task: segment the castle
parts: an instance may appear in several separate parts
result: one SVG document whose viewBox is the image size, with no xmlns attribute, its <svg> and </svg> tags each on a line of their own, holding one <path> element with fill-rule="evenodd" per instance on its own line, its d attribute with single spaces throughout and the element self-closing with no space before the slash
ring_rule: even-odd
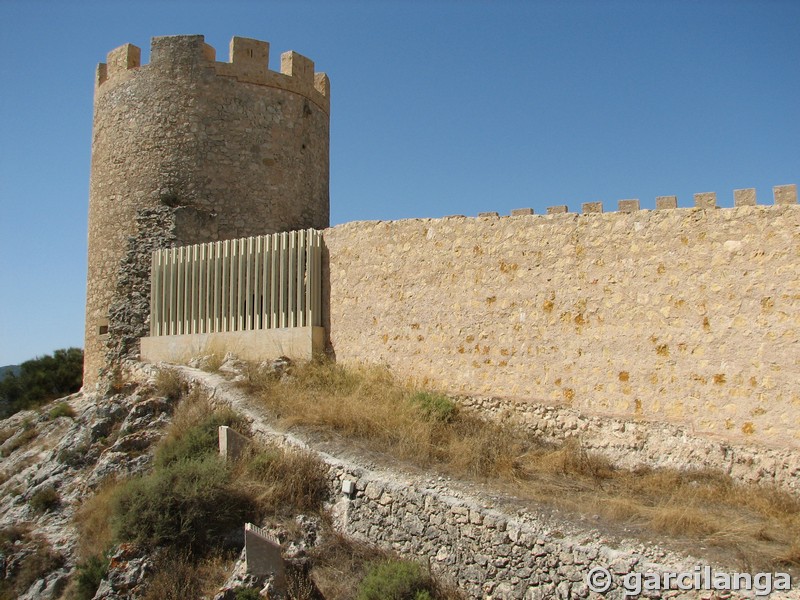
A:
<svg viewBox="0 0 800 600">
<path fill-rule="evenodd" d="M 130 44 L 113 51 L 98 70 L 91 175 L 85 383 L 94 383 L 102 369 L 127 356 L 138 357 L 139 339 L 151 332 L 151 263 L 154 250 L 195 245 L 191 252 L 208 252 L 203 244 L 293 230 L 322 229 L 319 301 L 327 351 L 341 361 L 381 363 L 424 384 L 455 393 L 491 395 L 573 408 L 589 415 L 675 423 L 722 440 L 796 449 L 800 446 L 800 212 L 795 185 L 775 186 L 773 205 L 758 204 L 753 190 L 735 190 L 733 208 L 717 209 L 714 193 L 696 194 L 693 207 L 678 208 L 676 197 L 659 197 L 655 210 L 639 210 L 638 200 L 622 200 L 616 213 L 604 213 L 602 203 L 586 203 L 580 215 L 555 206 L 542 216 L 524 209 L 504 218 L 495 213 L 389 222 L 356 222 L 328 228 L 328 163 L 329 82 L 308 59 L 291 52 L 282 56 L 281 74 L 267 70 L 268 44 L 234 37 L 229 62 L 218 62 L 200 35 L 154 38 L 150 64 L 140 65 L 139 50 Z M 240 323 L 266 322 L 265 294 L 254 295 L 249 277 L 239 276 Z M 312 273 L 286 254 L 288 296 L 301 289 Z M 202 336 L 203 318 L 180 333 Z M 242 251 L 249 242 L 229 242 Z"/>
</svg>

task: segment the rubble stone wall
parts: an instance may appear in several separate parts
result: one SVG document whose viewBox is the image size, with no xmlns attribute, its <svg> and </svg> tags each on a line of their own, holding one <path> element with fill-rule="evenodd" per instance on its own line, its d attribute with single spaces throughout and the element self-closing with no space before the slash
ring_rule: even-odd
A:
<svg viewBox="0 0 800 600">
<path fill-rule="evenodd" d="M 724 440 L 783 448 L 800 447 L 800 264 L 800 212 L 794 186 L 786 186 L 792 201 L 768 206 L 746 204 L 719 210 L 706 198 L 695 208 L 604 213 L 466 217 L 347 223 L 324 231 L 329 263 L 325 281 L 330 349 L 338 361 L 384 364 L 424 385 L 452 393 L 509 398 L 574 409 L 582 414 L 672 423 L 694 434 L 711 434 Z"/>
</svg>

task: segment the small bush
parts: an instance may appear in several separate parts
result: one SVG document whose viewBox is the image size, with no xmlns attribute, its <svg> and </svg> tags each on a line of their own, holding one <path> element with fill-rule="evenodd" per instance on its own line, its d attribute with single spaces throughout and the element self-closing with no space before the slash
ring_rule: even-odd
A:
<svg viewBox="0 0 800 600">
<path fill-rule="evenodd" d="M 183 600 L 213 597 L 216 590 L 224 583 L 233 561 L 220 556 L 212 556 L 208 558 L 200 559 L 188 552 L 171 549 L 160 557 L 156 571 L 149 579 L 148 588 L 142 600 Z"/>
<path fill-rule="evenodd" d="M 95 493 L 83 502 L 76 512 L 74 518 L 76 528 L 79 534 L 77 549 L 77 555 L 79 559 L 86 561 L 97 554 L 106 552 L 113 546 L 113 534 L 110 526 L 112 506 L 112 501 L 120 484 L 113 480 L 109 480 L 104 483 Z"/>
<path fill-rule="evenodd" d="M 249 488 L 264 512 L 273 514 L 282 512 L 293 511 L 307 512 L 319 510 L 327 497 L 328 491 L 326 469 L 322 462 L 311 454 L 294 450 L 275 448 L 257 448 L 241 461 L 244 472 L 240 478 L 245 486 Z"/>
<path fill-rule="evenodd" d="M 359 588 L 357 598 L 359 600 L 431 600 L 434 586 L 431 578 L 418 563 L 407 561 L 387 561 L 375 565 L 368 571 Z"/>
<path fill-rule="evenodd" d="M 235 600 L 260 600 L 261 598 L 259 591 L 253 588 L 238 587 L 235 591 Z"/>
<path fill-rule="evenodd" d="M 18 592 L 26 591 L 32 584 L 43 577 L 47 574 L 61 567 L 64 563 L 64 557 L 54 551 L 48 542 L 42 538 L 37 538 L 35 551 L 23 558 L 19 570 L 14 578 L 14 583 Z"/>
<path fill-rule="evenodd" d="M 87 561 L 77 565 L 76 575 L 75 600 L 90 600 L 94 597 L 101 582 L 108 572 L 109 561 L 107 557 L 94 555 L 90 557 Z"/>
<path fill-rule="evenodd" d="M 74 468 L 79 468 L 88 462 L 87 454 L 91 446 L 90 442 L 84 442 L 75 446 L 66 448 L 60 451 L 57 456 L 57 460 L 63 464 L 67 465 Z"/>
<path fill-rule="evenodd" d="M 75 413 L 72 407 L 66 402 L 57 403 L 50 411 L 48 415 L 51 420 L 61 417 L 75 418 Z"/>
<path fill-rule="evenodd" d="M 34 493 L 28 501 L 30 506 L 38 513 L 43 513 L 53 509 L 60 503 L 60 496 L 56 490 L 52 487 L 45 487 Z"/>
<path fill-rule="evenodd" d="M 198 458 L 218 451 L 218 427 L 225 425 L 241 429 L 242 421 L 240 417 L 230 409 L 226 409 L 206 414 L 199 423 L 190 425 L 182 430 L 177 426 L 173 427 L 170 433 L 160 445 L 157 450 L 155 463 L 158 468 L 183 460 Z"/>
<path fill-rule="evenodd" d="M 255 509 L 248 497 L 231 485 L 231 473 L 216 455 L 190 460 L 180 460 L 160 465 L 151 474 L 129 480 L 119 487 L 112 500 L 112 528 L 117 539 L 149 546 L 182 546 L 194 552 L 204 553 L 223 537 L 246 521 L 254 518 Z"/>
<path fill-rule="evenodd" d="M 162 369 L 157 373 L 155 383 L 157 393 L 166 398 L 172 401 L 176 401 L 181 398 L 186 389 L 186 385 L 177 370 L 173 369 Z"/>
<path fill-rule="evenodd" d="M 426 419 L 439 422 L 448 423 L 452 421 L 456 415 L 458 407 L 451 399 L 442 394 L 426 392 L 417 392 L 411 396 L 410 401 L 418 407 Z"/>
</svg>

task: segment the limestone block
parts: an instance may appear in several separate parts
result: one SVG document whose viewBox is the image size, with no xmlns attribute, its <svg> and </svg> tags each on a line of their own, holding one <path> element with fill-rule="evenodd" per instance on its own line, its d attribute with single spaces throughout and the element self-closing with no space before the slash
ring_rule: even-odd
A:
<svg viewBox="0 0 800 600">
<path fill-rule="evenodd" d="M 774 199 L 774 203 L 777 205 L 784 205 L 797 204 L 797 188 L 796 184 L 777 186 L 773 187 Z"/>
<path fill-rule="evenodd" d="M 235 461 L 240 457 L 250 443 L 250 439 L 227 426 L 220 426 L 218 430 L 219 444 L 219 451 L 221 456 L 227 460 Z"/>
<path fill-rule="evenodd" d="M 273 589 L 276 594 L 285 594 L 287 585 L 285 567 L 281 552 L 281 547 L 278 541 L 261 528 L 247 522 L 245 526 L 245 543 L 246 573 L 260 576 L 269 575 L 273 576 Z"/>
<path fill-rule="evenodd" d="M 568 209 L 567 205 L 561 205 L 557 206 L 546 207 L 548 208 L 546 210 L 548 215 L 554 214 L 558 214 L 567 213 Z"/>
<path fill-rule="evenodd" d="M 629 199 L 625 200 L 618 200 L 618 211 L 627 213 L 634 212 L 640 210 L 640 204 L 638 199 Z"/>
<path fill-rule="evenodd" d="M 511 214 L 511 216 L 519 216 L 530 215 L 534 214 L 534 213 L 533 209 L 529 208 L 521 208 L 517 209 L 512 209 Z"/>
<path fill-rule="evenodd" d="M 499 217 L 499 213 L 497 212 L 482 212 L 477 214 L 479 218 L 495 217 Z"/>
<path fill-rule="evenodd" d="M 755 188 L 747 188 L 745 189 L 740 189 L 734 190 L 734 206 L 753 206 L 757 204 L 756 199 L 756 192 Z"/>
<path fill-rule="evenodd" d="M 656 198 L 656 210 L 664 210 L 673 209 L 677 208 L 677 196 L 671 195 L 673 196 L 660 196 Z"/>
<path fill-rule="evenodd" d="M 589 213 L 603 213 L 603 207 L 602 202 L 589 202 L 582 204 L 582 213 L 586 214 Z"/>
<path fill-rule="evenodd" d="M 694 194 L 695 207 L 705 209 L 716 209 L 716 193 L 712 192 L 707 192 L 705 193 L 698 193 Z"/>
</svg>

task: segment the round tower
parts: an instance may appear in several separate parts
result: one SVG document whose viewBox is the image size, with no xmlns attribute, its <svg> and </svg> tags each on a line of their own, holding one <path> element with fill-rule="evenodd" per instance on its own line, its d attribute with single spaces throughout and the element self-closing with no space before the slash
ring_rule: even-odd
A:
<svg viewBox="0 0 800 600">
<path fill-rule="evenodd" d="M 150 252 L 156 248 L 204 242 L 307 228 L 326 228 L 329 223 L 329 81 L 325 73 L 314 73 L 314 62 L 292 51 L 282 54 L 280 73 L 268 69 L 269 43 L 236 37 L 231 41 L 229 62 L 216 62 L 214 49 L 199 35 L 152 38 L 150 64 L 140 65 L 140 48 L 127 44 L 110 52 L 105 63 L 98 65 L 95 91 L 88 230 L 88 261 L 84 384 L 94 384 L 103 369 L 138 353 L 138 339 L 148 332 Z"/>
</svg>

